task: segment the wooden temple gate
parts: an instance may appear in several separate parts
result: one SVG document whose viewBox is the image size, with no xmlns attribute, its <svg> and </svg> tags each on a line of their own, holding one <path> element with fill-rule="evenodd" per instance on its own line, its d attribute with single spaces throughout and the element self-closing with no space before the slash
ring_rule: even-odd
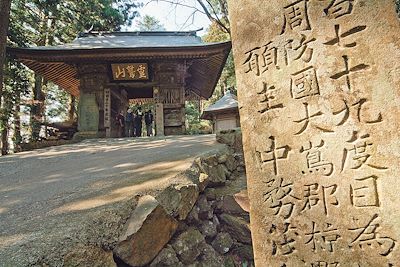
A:
<svg viewBox="0 0 400 267">
<path fill-rule="evenodd" d="M 211 96 L 218 80 L 231 48 L 230 42 L 205 44 L 196 36 L 196 32 L 146 32 L 120 33 L 93 33 L 83 34 L 72 43 L 60 46 L 50 47 L 22 48 L 8 48 L 8 52 L 33 70 L 66 90 L 73 95 L 79 96 L 78 121 L 78 136 L 83 137 L 117 137 L 117 128 L 115 118 L 120 110 L 125 112 L 130 101 L 141 100 L 150 101 L 154 103 L 156 135 L 176 135 L 185 133 L 185 101 L 196 99 L 206 99 Z"/>
</svg>

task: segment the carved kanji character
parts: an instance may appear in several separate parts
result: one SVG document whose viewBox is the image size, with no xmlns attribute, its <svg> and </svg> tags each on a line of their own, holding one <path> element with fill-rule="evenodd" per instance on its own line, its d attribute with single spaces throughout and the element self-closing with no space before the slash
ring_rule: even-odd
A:
<svg viewBox="0 0 400 267">
<path fill-rule="evenodd" d="M 383 236 L 379 233 L 377 231 L 380 226 L 379 222 L 376 222 L 379 218 L 378 214 L 374 214 L 370 221 L 366 225 L 354 228 L 350 228 L 349 230 L 358 233 L 349 245 L 350 249 L 356 246 L 362 249 L 367 248 L 374 249 L 378 251 L 380 255 L 385 256 L 389 255 L 393 250 L 396 245 L 396 240 L 387 236 Z"/>
<path fill-rule="evenodd" d="M 277 64 L 278 50 L 272 43 L 273 42 L 270 42 L 264 46 L 264 49 L 261 55 L 261 72 L 263 73 L 270 69 L 271 67 L 276 69 L 280 69 L 279 68 Z"/>
<path fill-rule="evenodd" d="M 382 113 L 378 113 L 374 119 L 368 119 L 364 118 L 363 113 L 363 106 L 368 102 L 366 98 L 362 98 L 353 104 L 349 105 L 346 100 L 343 100 L 344 104 L 344 108 L 338 111 L 332 113 L 335 115 L 343 114 L 343 118 L 342 119 L 337 125 L 338 126 L 344 125 L 348 120 L 349 119 L 351 114 L 352 114 L 351 110 L 355 110 L 356 116 L 357 121 L 361 123 L 372 124 L 379 123 L 383 121 Z"/>
<path fill-rule="evenodd" d="M 325 144 L 323 140 L 321 140 L 320 144 L 315 146 L 314 146 L 311 141 L 307 146 L 302 146 L 301 150 L 300 148 L 300 153 L 305 153 L 306 151 L 306 156 L 308 172 L 311 173 L 315 172 L 320 173 L 325 176 L 330 176 L 333 172 L 334 171 L 333 164 L 322 159 L 321 155 L 321 151 L 319 149 L 323 147 Z M 307 173 L 303 171 L 303 174 Z"/>
<path fill-rule="evenodd" d="M 312 245 L 312 249 L 315 253 L 316 252 L 320 250 L 325 250 L 329 252 L 334 252 L 334 242 L 336 242 L 341 236 L 337 233 L 339 232 L 337 228 L 333 227 L 333 225 L 328 223 L 327 222 L 324 228 L 325 229 L 319 230 L 317 228 L 317 223 L 313 221 L 312 224 L 312 229 L 310 232 L 305 235 L 309 237 L 305 244 L 310 244 Z"/>
<path fill-rule="evenodd" d="M 146 78 L 147 78 L 146 69 L 146 67 L 144 65 L 140 64 L 137 69 L 137 71 L 139 75 L 138 79 L 139 77 L 139 79 Z"/>
<path fill-rule="evenodd" d="M 126 68 L 128 72 L 129 77 L 132 79 L 134 79 L 136 75 L 136 70 L 134 66 L 132 65 L 128 65 Z"/>
<path fill-rule="evenodd" d="M 355 207 L 379 207 L 380 205 L 378 189 L 377 185 L 377 181 L 378 177 L 374 175 L 363 178 L 355 179 L 354 185 L 350 185 L 350 196 L 351 204 Z"/>
<path fill-rule="evenodd" d="M 317 183 L 312 184 L 304 185 L 305 188 L 303 197 L 304 203 L 301 211 L 310 210 L 314 207 L 321 203 L 324 209 L 324 213 L 328 216 L 328 205 L 336 206 L 340 205 L 339 204 L 338 199 L 334 196 L 337 190 L 337 185 L 335 184 L 330 186 L 324 187 L 326 186 L 321 186 Z"/>
<path fill-rule="evenodd" d="M 330 78 L 333 79 L 337 80 L 343 77 L 345 77 L 347 86 L 349 91 L 351 91 L 351 87 L 350 74 L 354 72 L 357 72 L 365 70 L 370 68 L 370 66 L 365 64 L 359 64 L 353 67 L 349 67 L 349 59 L 347 55 L 342 56 L 342 57 L 344 60 L 345 66 L 345 70 L 337 73 L 331 76 Z"/>
<path fill-rule="evenodd" d="M 315 37 L 308 40 L 306 36 L 302 34 L 300 39 L 292 39 L 288 40 L 288 41 L 284 47 L 285 48 L 284 52 L 285 54 L 284 56 L 286 65 L 289 65 L 289 63 L 302 59 L 304 62 L 308 63 L 311 61 L 313 54 L 313 49 L 308 46 L 309 43 L 316 41 Z"/>
<path fill-rule="evenodd" d="M 298 0 L 289 5 L 284 7 L 284 26 L 283 26 L 281 34 L 285 33 L 285 31 L 289 29 L 294 30 L 303 31 L 307 30 L 311 30 L 311 27 L 309 21 L 308 12 L 308 8 L 307 6 L 308 0 Z"/>
<path fill-rule="evenodd" d="M 335 29 L 336 37 L 327 42 L 323 43 L 326 45 L 335 45 L 337 44 L 339 46 L 349 48 L 355 47 L 358 44 L 355 42 L 347 43 L 343 43 L 342 40 L 343 39 L 353 34 L 359 33 L 367 28 L 365 25 L 359 26 L 357 26 L 343 33 L 341 33 L 340 29 L 340 25 L 336 24 L 335 27 Z"/>
<path fill-rule="evenodd" d="M 296 120 L 294 122 L 302 125 L 301 129 L 297 132 L 296 131 L 295 135 L 299 135 L 303 133 L 307 130 L 309 125 L 311 124 L 311 120 L 316 117 L 322 116 L 324 114 L 320 111 L 315 112 L 317 113 L 311 114 L 310 115 L 309 107 L 308 103 L 303 103 L 303 104 L 305 108 L 305 114 L 302 119 Z M 331 130 L 323 128 L 319 126 L 313 126 L 316 128 L 324 132 L 332 132 Z"/>
<path fill-rule="evenodd" d="M 244 63 L 242 64 L 247 66 L 247 68 L 245 71 L 245 73 L 253 72 L 256 76 L 259 76 L 260 74 L 260 64 L 259 60 L 260 56 L 260 47 L 256 47 L 251 50 L 245 53 L 247 56 L 247 57 Z"/>
<path fill-rule="evenodd" d="M 272 253 L 270 253 L 274 256 L 281 255 L 289 255 L 293 253 L 296 249 L 295 247 L 296 243 L 296 239 L 294 239 L 298 236 L 297 229 L 297 228 L 292 226 L 290 223 L 286 223 L 285 222 L 283 231 L 273 224 L 272 225 L 269 231 L 272 237 Z"/>
<path fill-rule="evenodd" d="M 320 92 L 319 89 L 318 81 L 315 69 L 313 67 L 309 67 L 307 68 L 302 70 L 298 72 L 292 74 L 291 81 L 291 92 L 292 98 L 296 99 L 300 99 L 306 97 L 314 95 L 319 95 Z"/>
<path fill-rule="evenodd" d="M 331 0 L 331 2 L 328 7 L 324 9 L 324 11 L 327 16 L 335 18 L 335 19 L 341 17 L 345 15 L 351 14 L 353 10 L 353 4 L 354 0 Z"/>
<path fill-rule="evenodd" d="M 258 101 L 259 108 L 258 112 L 263 113 L 273 109 L 279 109 L 284 107 L 282 103 L 277 99 L 277 89 L 273 86 L 268 86 L 267 83 L 263 82 L 263 89 L 261 92 L 257 92 L 257 93 L 259 97 L 259 103 Z"/>
<path fill-rule="evenodd" d="M 370 136 L 369 134 L 360 135 L 356 130 L 352 136 L 347 142 L 353 144 L 347 148 L 345 148 L 343 154 L 341 171 L 342 173 L 346 166 L 346 162 L 349 162 L 350 168 L 353 169 L 358 169 L 365 165 L 366 165 L 374 169 L 383 170 L 389 169 L 387 167 L 383 167 L 375 165 L 368 163 L 371 156 L 371 154 L 367 152 L 368 147 L 370 147 L 374 144 L 369 140 Z"/>
<path fill-rule="evenodd" d="M 116 79 L 123 78 L 127 77 L 126 76 L 125 68 L 120 68 L 122 67 L 118 66 L 116 71 L 115 74 Z"/>
<path fill-rule="evenodd" d="M 267 149 L 258 149 L 257 148 L 256 153 L 261 164 L 262 165 L 272 163 L 274 172 L 275 175 L 279 174 L 278 173 L 278 160 L 280 160 L 287 159 L 289 151 L 291 150 L 289 146 L 288 145 L 279 147 L 277 147 L 275 137 L 272 136 L 268 138 L 269 144 Z"/>
<path fill-rule="evenodd" d="M 272 67 L 279 69 L 277 62 L 277 56 L 278 51 L 276 47 L 270 42 L 262 47 L 257 47 L 245 53 L 247 57 L 243 65 L 247 65 L 247 70 L 245 70 L 245 73 L 253 72 L 257 76 L 266 71 Z"/>
<path fill-rule="evenodd" d="M 274 209 L 275 211 L 274 215 L 282 215 L 286 219 L 290 218 L 296 205 L 295 206 L 295 201 L 298 200 L 293 194 L 292 189 L 293 183 L 284 184 L 283 178 L 276 178 L 278 179 L 273 179 L 267 182 L 267 191 L 263 194 L 265 198 L 264 201 L 268 204 L 269 208 Z"/>
</svg>

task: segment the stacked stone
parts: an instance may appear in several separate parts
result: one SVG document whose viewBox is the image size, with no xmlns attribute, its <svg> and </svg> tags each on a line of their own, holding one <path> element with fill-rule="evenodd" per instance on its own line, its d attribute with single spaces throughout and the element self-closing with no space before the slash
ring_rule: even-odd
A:
<svg viewBox="0 0 400 267">
<path fill-rule="evenodd" d="M 158 255 L 149 266 L 153 267 L 170 266 L 214 267 L 253 265 L 253 256 L 251 242 L 251 235 L 249 227 L 249 221 L 248 208 L 239 206 L 240 196 L 247 193 L 239 192 L 246 188 L 246 178 L 243 172 L 244 164 L 240 161 L 241 157 L 235 157 L 231 150 L 220 153 L 211 153 L 197 159 L 193 168 L 198 174 L 198 186 L 200 193 L 196 203 L 187 216 L 185 220 L 179 222 L 177 231 L 169 243 Z M 166 189 L 158 198 L 167 200 L 172 198 L 172 196 L 167 197 L 162 195 L 172 190 Z"/>
<path fill-rule="evenodd" d="M 148 266 L 152 267 L 171 266 L 211 267 L 230 266 L 254 266 L 250 232 L 247 196 L 243 157 L 241 151 L 228 144 L 228 148 L 208 153 L 196 159 L 191 169 L 185 174 L 191 182 L 184 184 L 172 185 L 164 190 L 155 198 L 148 196 L 141 197 L 135 210 L 125 226 L 125 230 L 114 250 L 114 254 L 120 262 L 119 266 Z M 230 132 L 226 140 L 240 140 L 240 132 Z"/>
</svg>

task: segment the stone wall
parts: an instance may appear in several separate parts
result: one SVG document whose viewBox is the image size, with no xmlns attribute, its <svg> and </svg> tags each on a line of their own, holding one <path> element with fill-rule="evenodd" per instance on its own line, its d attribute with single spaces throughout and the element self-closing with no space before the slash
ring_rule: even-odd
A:
<svg viewBox="0 0 400 267">
<path fill-rule="evenodd" d="M 191 168 L 184 174 L 188 179 L 188 183 L 171 185 L 154 197 L 148 195 L 140 197 L 138 205 L 128 222 L 118 244 L 114 249 L 114 253 L 118 266 L 148 266 L 152 267 L 171 266 L 215 267 L 226 266 L 254 266 L 253 259 L 251 236 L 249 225 L 249 206 L 247 198 L 245 170 L 241 148 L 234 146 L 240 144 L 240 131 L 231 131 L 219 134 L 218 139 L 228 145 L 225 150 L 213 151 L 196 158 Z"/>
</svg>

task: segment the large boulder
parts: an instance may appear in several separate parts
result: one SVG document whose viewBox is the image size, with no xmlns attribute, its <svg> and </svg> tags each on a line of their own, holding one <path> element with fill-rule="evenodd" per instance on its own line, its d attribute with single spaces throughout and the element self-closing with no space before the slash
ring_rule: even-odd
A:
<svg viewBox="0 0 400 267">
<path fill-rule="evenodd" d="M 116 256 L 127 264 L 134 267 L 139 266 L 143 266 L 150 263 L 169 241 L 175 232 L 178 226 L 178 222 L 173 217 L 169 215 L 156 199 L 151 196 L 144 196 L 140 198 L 137 206 L 130 218 L 126 224 L 123 233 L 120 237 L 120 241 L 113 250 Z"/>
<path fill-rule="evenodd" d="M 101 248 L 95 246 L 87 245 L 89 246 L 82 245 L 78 245 L 68 253 L 64 257 L 64 266 L 67 267 L 117 267 L 117 265 L 113 259 L 113 253 L 110 251 L 106 251 Z"/>
<path fill-rule="evenodd" d="M 172 244 L 173 247 L 176 253 L 183 264 L 188 265 L 194 263 L 199 255 L 201 254 L 201 248 L 205 243 L 204 237 L 196 228 L 191 228 L 181 234 L 180 234 Z"/>
<path fill-rule="evenodd" d="M 228 214 L 221 214 L 219 217 L 221 221 L 221 223 L 229 234 L 235 239 L 240 242 L 247 244 L 251 244 L 252 243 L 251 234 L 248 222 L 242 218 L 233 216 Z"/>
<path fill-rule="evenodd" d="M 199 194 L 198 186 L 195 184 L 189 184 L 185 185 L 172 185 L 167 188 L 161 193 L 156 197 L 159 203 L 164 207 L 168 214 L 174 217 L 178 218 L 178 220 L 185 220 L 189 213 L 192 209 L 195 204 Z"/>
</svg>

